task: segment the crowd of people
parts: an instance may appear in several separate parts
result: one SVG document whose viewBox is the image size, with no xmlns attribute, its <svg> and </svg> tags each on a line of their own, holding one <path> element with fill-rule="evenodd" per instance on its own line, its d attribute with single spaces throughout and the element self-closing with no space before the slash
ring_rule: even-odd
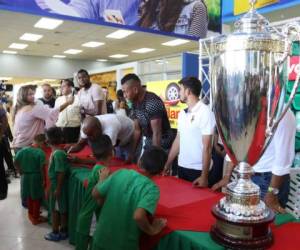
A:
<svg viewBox="0 0 300 250">
<path fill-rule="evenodd" d="M 122 249 L 129 250 L 138 249 L 138 242 L 141 232 L 151 235 L 158 234 L 165 226 L 167 221 L 163 219 L 150 219 L 154 212 L 159 198 L 159 189 L 150 178 L 156 175 L 174 175 L 189 182 L 194 186 L 200 188 L 211 188 L 215 191 L 219 191 L 230 181 L 233 165 L 226 153 L 217 132 L 214 115 L 210 108 L 199 98 L 201 91 L 201 83 L 196 77 L 185 77 L 179 81 L 181 102 L 186 103 L 187 108 L 179 112 L 177 132 L 171 129 L 163 101 L 155 94 L 147 91 L 136 74 L 127 74 L 121 81 L 122 89 L 117 91 L 117 100 L 113 103 L 114 113 L 107 113 L 106 97 L 100 85 L 92 83 L 87 70 L 80 70 L 77 74 L 80 90 L 76 94 L 73 82 L 67 79 L 61 81 L 61 96 L 55 99 L 51 85 L 43 85 L 44 96 L 41 100 L 35 101 L 35 87 L 30 85 L 20 88 L 13 114 L 13 139 L 12 144 L 15 154 L 14 167 L 21 176 L 21 193 L 22 205 L 28 209 L 28 218 L 35 225 L 46 221 L 40 214 L 41 201 L 44 197 L 44 165 L 48 164 L 48 174 L 50 181 L 48 200 L 52 221 L 52 231 L 45 236 L 45 240 L 58 241 L 68 238 L 68 208 L 67 204 L 68 190 L 67 186 L 70 170 L 73 163 L 87 163 L 87 161 L 74 157 L 72 153 L 80 151 L 87 145 L 91 148 L 95 160 L 88 160 L 95 165 L 90 174 L 82 206 L 77 218 L 76 237 L 76 250 Z M 293 115 L 289 110 L 280 123 L 273 140 L 261 159 L 254 167 L 253 181 L 261 187 L 261 197 L 271 209 L 277 212 L 283 213 L 289 191 L 289 169 L 293 163 L 296 123 Z M 113 155 L 127 162 L 138 163 L 139 171 L 123 169 L 111 174 L 108 165 Z M 0 150 L 1 199 L 6 198 L 7 188 L 3 163 L 3 150 Z M 5 111 L 1 108 L 0 112 L 2 141 L 6 138 L 7 122 Z M 51 147 L 51 156 L 47 158 L 45 147 Z M 223 165 L 227 167 L 223 178 Z"/>
</svg>

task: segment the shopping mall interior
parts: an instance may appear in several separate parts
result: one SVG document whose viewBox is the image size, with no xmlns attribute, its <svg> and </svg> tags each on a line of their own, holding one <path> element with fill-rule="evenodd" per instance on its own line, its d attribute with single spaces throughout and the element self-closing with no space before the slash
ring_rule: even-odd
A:
<svg viewBox="0 0 300 250">
<path fill-rule="evenodd" d="M 183 250 L 206 249 L 210 250 L 233 249 L 299 249 L 300 239 L 297 235 L 300 227 L 300 0 L 26 0 L 0 0 L 0 175 L 0 250 L 52 250 L 56 249 L 97 250 Z"/>
</svg>

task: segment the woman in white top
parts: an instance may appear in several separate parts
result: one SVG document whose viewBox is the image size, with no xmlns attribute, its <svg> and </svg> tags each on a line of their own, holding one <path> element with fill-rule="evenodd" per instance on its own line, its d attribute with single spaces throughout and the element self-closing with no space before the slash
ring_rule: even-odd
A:
<svg viewBox="0 0 300 250">
<path fill-rule="evenodd" d="M 56 126 L 61 128 L 64 136 L 64 143 L 75 143 L 78 141 L 80 130 L 81 117 L 80 112 L 80 107 L 79 100 L 77 95 L 75 95 L 74 88 L 74 84 L 70 79 L 66 79 L 61 81 L 61 96 L 57 98 L 55 104 L 55 108 L 60 107 L 69 97 L 74 96 L 74 100 L 73 104 L 69 106 L 59 114 L 58 119 L 56 123 Z"/>
<path fill-rule="evenodd" d="M 120 89 L 119 89 L 116 94 L 117 96 L 117 101 L 116 99 L 113 103 L 114 114 L 115 113 L 119 115 L 127 116 L 128 108 L 126 103 L 126 99 L 124 98 L 123 91 Z"/>
</svg>

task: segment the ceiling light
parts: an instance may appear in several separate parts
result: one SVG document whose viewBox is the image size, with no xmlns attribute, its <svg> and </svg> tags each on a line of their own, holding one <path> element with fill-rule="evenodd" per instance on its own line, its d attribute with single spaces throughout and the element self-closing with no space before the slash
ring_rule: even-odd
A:
<svg viewBox="0 0 300 250">
<path fill-rule="evenodd" d="M 97 59 L 98 62 L 105 62 L 109 60 L 106 59 Z"/>
<path fill-rule="evenodd" d="M 9 48 L 16 49 L 21 49 L 19 50 L 24 49 L 29 46 L 27 45 L 29 44 L 16 43 L 12 43 L 9 47 Z"/>
<path fill-rule="evenodd" d="M 2 53 L 7 54 L 17 54 L 17 52 L 15 51 L 7 50 L 3 50 Z"/>
<path fill-rule="evenodd" d="M 132 50 L 133 53 L 141 53 L 139 54 L 148 53 L 153 51 L 156 49 L 148 48 L 139 48 L 141 49 Z"/>
<path fill-rule="evenodd" d="M 39 28 L 44 29 L 52 30 L 56 28 L 64 22 L 61 20 L 49 18 L 44 18 L 44 17 L 40 19 L 34 26 L 35 28 Z"/>
<path fill-rule="evenodd" d="M 88 42 L 81 45 L 84 47 L 88 47 L 93 48 L 101 46 L 105 44 L 106 43 L 100 42 L 90 41 L 92 42 Z"/>
<path fill-rule="evenodd" d="M 117 54 L 109 56 L 111 58 L 123 58 L 128 57 L 128 55 L 122 54 Z"/>
<path fill-rule="evenodd" d="M 53 55 L 53 58 L 65 58 L 67 56 L 63 55 Z"/>
<path fill-rule="evenodd" d="M 43 37 L 43 35 L 34 34 L 30 33 L 27 33 L 23 34 L 20 38 L 20 40 L 31 41 L 37 41 Z"/>
<path fill-rule="evenodd" d="M 56 79 L 42 79 L 42 81 L 53 82 L 51 81 L 56 81 Z"/>
<path fill-rule="evenodd" d="M 133 31 L 125 30 L 118 30 L 106 36 L 107 38 L 118 39 L 122 39 L 136 32 Z"/>
<path fill-rule="evenodd" d="M 0 77 L 0 80 L 3 81 L 8 81 L 14 79 L 11 77 Z"/>
<path fill-rule="evenodd" d="M 190 41 L 182 39 L 174 39 L 176 40 L 167 41 L 169 42 L 162 43 L 162 45 L 167 46 L 176 46 L 184 44 L 190 42 Z"/>
<path fill-rule="evenodd" d="M 63 52 L 66 54 L 72 54 L 73 55 L 78 54 L 82 52 L 82 50 L 74 49 L 70 49 Z"/>
</svg>

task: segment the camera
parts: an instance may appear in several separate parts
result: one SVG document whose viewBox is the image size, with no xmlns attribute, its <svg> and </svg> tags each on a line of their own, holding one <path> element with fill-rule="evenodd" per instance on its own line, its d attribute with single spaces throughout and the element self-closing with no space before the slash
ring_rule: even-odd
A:
<svg viewBox="0 0 300 250">
<path fill-rule="evenodd" d="M 4 81 L 0 81 L 0 103 L 7 103 L 8 101 L 8 97 L 7 97 L 5 92 L 8 91 L 12 91 L 13 89 L 13 85 L 11 84 L 5 84 L 5 82 Z"/>
</svg>

